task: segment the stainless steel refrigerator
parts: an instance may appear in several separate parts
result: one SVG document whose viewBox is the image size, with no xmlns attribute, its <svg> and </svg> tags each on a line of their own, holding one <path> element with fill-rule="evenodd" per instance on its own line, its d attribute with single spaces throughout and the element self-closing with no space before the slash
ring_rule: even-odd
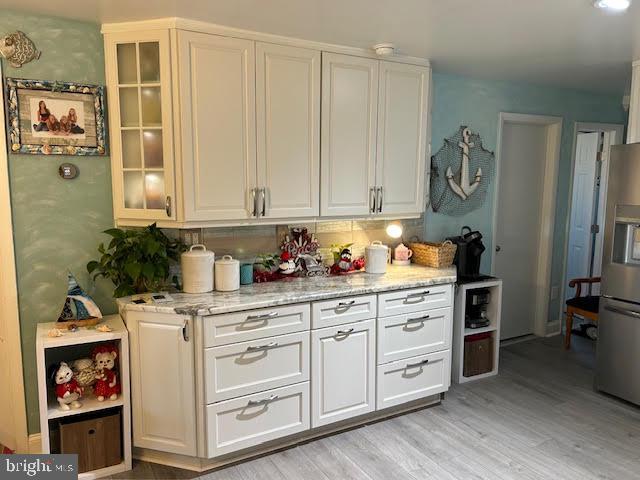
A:
<svg viewBox="0 0 640 480">
<path fill-rule="evenodd" d="M 599 312 L 596 375 L 596 388 L 626 400 L 640 405 L 640 144 L 618 145 L 611 148 L 609 179 L 607 193 L 601 294 Z"/>
</svg>

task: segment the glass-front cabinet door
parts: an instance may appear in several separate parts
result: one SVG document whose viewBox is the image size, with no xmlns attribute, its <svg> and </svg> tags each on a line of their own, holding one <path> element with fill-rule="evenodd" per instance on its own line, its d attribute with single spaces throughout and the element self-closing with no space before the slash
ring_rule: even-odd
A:
<svg viewBox="0 0 640 480">
<path fill-rule="evenodd" d="M 104 36 L 107 61 L 107 77 L 110 112 L 112 167 L 114 202 L 114 212 L 116 219 L 154 220 L 175 220 L 175 212 L 173 144 L 171 124 L 171 84 L 169 31 L 159 30 L 146 32 L 111 33 Z"/>
</svg>

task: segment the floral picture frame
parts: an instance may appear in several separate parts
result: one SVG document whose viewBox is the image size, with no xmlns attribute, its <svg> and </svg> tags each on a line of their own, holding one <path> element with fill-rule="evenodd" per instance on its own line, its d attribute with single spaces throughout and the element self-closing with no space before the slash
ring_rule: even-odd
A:
<svg viewBox="0 0 640 480">
<path fill-rule="evenodd" d="M 10 151 L 17 154 L 76 155 L 80 156 L 103 155 L 107 154 L 105 111 L 105 90 L 103 86 L 66 82 L 6 78 L 5 85 L 6 89 Z"/>
</svg>

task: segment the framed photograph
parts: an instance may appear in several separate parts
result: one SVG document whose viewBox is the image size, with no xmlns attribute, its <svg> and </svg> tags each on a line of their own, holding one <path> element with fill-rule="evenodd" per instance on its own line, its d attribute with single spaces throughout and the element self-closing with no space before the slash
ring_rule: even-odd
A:
<svg viewBox="0 0 640 480">
<path fill-rule="evenodd" d="M 6 83 L 9 122 L 8 127 L 12 153 L 76 155 L 106 155 L 106 131 L 104 113 L 104 87 L 65 82 L 54 82 L 7 78 Z"/>
</svg>

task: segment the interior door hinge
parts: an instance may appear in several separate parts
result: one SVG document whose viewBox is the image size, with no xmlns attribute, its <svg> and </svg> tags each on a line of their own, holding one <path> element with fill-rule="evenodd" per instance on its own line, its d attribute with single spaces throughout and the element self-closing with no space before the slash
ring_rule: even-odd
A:
<svg viewBox="0 0 640 480">
<path fill-rule="evenodd" d="M 592 225 L 591 226 L 591 233 L 595 234 L 600 233 L 600 226 L 598 224 L 594 224 Z"/>
</svg>

